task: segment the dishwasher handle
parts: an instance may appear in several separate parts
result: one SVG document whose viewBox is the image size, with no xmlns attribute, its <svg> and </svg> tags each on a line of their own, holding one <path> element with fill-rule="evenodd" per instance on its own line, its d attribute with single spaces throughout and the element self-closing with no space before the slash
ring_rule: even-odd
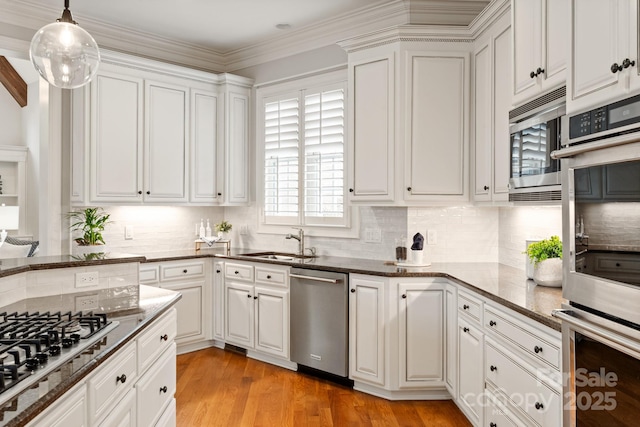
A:
<svg viewBox="0 0 640 427">
<path fill-rule="evenodd" d="M 327 283 L 336 284 L 342 283 L 342 279 L 333 279 L 318 277 L 303 275 L 301 275 L 290 273 L 290 278 L 295 278 L 307 280 L 316 281 Z"/>
</svg>

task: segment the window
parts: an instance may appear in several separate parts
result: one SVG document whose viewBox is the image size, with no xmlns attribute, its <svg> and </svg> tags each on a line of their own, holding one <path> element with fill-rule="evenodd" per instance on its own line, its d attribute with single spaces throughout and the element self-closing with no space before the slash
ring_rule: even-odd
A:
<svg viewBox="0 0 640 427">
<path fill-rule="evenodd" d="M 350 211 L 345 205 L 345 131 L 346 91 L 344 82 L 330 84 L 287 91 L 271 87 L 268 95 L 259 93 L 262 103 L 258 126 L 258 156 L 263 162 L 261 203 L 262 207 L 261 224 L 269 225 L 349 227 Z"/>
</svg>

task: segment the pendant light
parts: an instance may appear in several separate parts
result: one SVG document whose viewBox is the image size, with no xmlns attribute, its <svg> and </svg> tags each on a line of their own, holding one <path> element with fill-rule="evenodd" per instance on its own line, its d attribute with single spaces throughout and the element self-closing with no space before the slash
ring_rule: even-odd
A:
<svg viewBox="0 0 640 427">
<path fill-rule="evenodd" d="M 51 84 L 60 88 L 71 89 L 83 86 L 91 80 L 97 71 L 100 60 L 100 55 L 97 44 L 91 35 L 83 29 L 73 20 L 69 6 L 69 0 L 65 0 L 62 15 L 57 21 L 41 28 L 33 37 L 30 47 L 30 55 L 31 61 L 39 74 Z"/>
</svg>

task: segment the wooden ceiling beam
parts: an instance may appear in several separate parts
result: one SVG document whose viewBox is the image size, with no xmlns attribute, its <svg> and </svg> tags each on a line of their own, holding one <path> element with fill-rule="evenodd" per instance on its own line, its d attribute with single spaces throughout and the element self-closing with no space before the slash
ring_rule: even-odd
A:
<svg viewBox="0 0 640 427">
<path fill-rule="evenodd" d="M 27 84 L 4 56 L 0 56 L 0 81 L 21 107 L 25 107 L 27 104 Z"/>
</svg>

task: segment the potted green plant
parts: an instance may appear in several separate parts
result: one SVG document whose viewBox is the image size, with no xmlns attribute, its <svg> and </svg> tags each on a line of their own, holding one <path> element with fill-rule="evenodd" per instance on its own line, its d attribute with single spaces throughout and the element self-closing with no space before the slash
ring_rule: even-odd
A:
<svg viewBox="0 0 640 427">
<path fill-rule="evenodd" d="M 225 220 L 223 220 L 219 223 L 215 224 L 214 228 L 218 235 L 221 239 L 226 239 L 227 237 L 227 233 L 231 231 L 232 229 L 232 224 L 231 224 Z"/>
<path fill-rule="evenodd" d="M 534 263 L 534 268 L 533 279 L 536 284 L 544 286 L 557 287 L 562 286 L 562 243 L 558 236 L 551 236 L 550 238 L 531 243 L 527 248 L 526 253 L 531 261 Z"/>
<path fill-rule="evenodd" d="M 102 233 L 105 229 L 105 227 L 109 222 L 110 214 L 106 213 L 101 207 L 88 207 L 82 210 L 69 212 L 68 216 L 70 220 L 70 229 L 73 231 L 80 231 L 82 236 L 74 239 L 79 246 L 87 246 L 104 245 L 105 243 Z"/>
</svg>

